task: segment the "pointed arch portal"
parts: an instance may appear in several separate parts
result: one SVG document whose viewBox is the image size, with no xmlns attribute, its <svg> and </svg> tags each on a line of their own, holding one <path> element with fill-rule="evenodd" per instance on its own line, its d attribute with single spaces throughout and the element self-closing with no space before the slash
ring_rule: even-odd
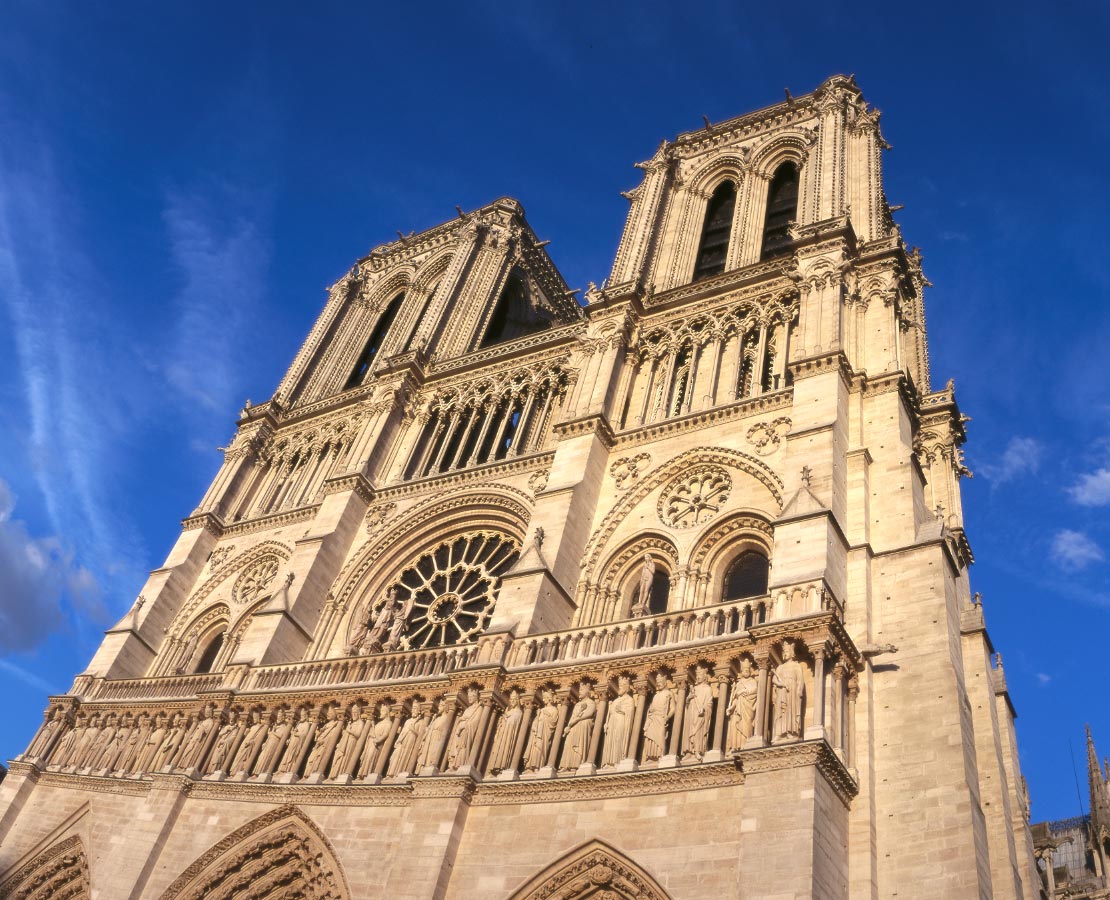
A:
<svg viewBox="0 0 1110 900">
<path fill-rule="evenodd" d="M 45 849 L 17 871 L 0 881 L 0 897 L 16 900 L 37 900 L 44 897 L 53 900 L 90 900 L 88 867 L 83 845 L 79 837 L 75 835 Z"/>
<path fill-rule="evenodd" d="M 557 897 L 561 900 L 670 900 L 669 896 L 652 876 L 631 859 L 606 843 L 595 839 L 566 854 L 514 892 L 507 900 L 538 900 Z"/>
<path fill-rule="evenodd" d="M 161 900 L 240 900 L 349 900 L 350 894 L 335 854 L 322 832 L 296 807 L 286 804 L 249 822 L 212 847 L 181 875 L 162 895 Z"/>
</svg>

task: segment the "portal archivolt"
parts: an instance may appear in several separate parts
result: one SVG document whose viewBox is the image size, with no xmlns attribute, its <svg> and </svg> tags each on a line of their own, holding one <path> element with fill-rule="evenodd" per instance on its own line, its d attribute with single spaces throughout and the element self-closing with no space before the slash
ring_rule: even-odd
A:
<svg viewBox="0 0 1110 900">
<path fill-rule="evenodd" d="M 349 900 L 349 892 L 332 848 L 317 827 L 296 807 L 287 805 L 271 811 L 248 823 L 212 847 L 181 875 L 163 894 L 161 900 L 296 900 Z"/>
<path fill-rule="evenodd" d="M 508 900 L 612 900 L 671 900 L 655 880 L 634 861 L 602 841 L 592 840 L 567 854 L 515 891 Z"/>
<path fill-rule="evenodd" d="M 49 847 L 15 872 L 7 876 L 0 884 L 0 897 L 18 900 L 87 900 L 90 896 L 88 868 L 83 846 L 79 837 L 75 835 Z"/>
</svg>

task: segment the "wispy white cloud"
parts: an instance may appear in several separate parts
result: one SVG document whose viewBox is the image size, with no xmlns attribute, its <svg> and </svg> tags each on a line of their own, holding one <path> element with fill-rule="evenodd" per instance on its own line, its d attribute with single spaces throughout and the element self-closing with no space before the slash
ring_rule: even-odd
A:
<svg viewBox="0 0 1110 900">
<path fill-rule="evenodd" d="M 1077 570 L 1104 559 L 1104 555 L 1100 547 L 1089 537 L 1085 533 L 1069 529 L 1064 529 L 1059 531 L 1054 535 L 1051 546 L 1051 556 L 1061 567 L 1067 570 Z"/>
<path fill-rule="evenodd" d="M 56 693 L 57 686 L 53 685 L 27 669 L 7 659 L 0 658 L 0 671 L 6 672 L 31 687 L 45 694 Z"/>
<path fill-rule="evenodd" d="M 1011 438 L 999 459 L 994 462 L 980 463 L 977 467 L 983 476 L 998 485 L 1005 483 L 1027 474 L 1035 474 L 1039 469 L 1043 456 L 1043 447 L 1035 438 L 1016 436 Z"/>
<path fill-rule="evenodd" d="M 1110 505 L 1110 468 L 1103 467 L 1092 472 L 1081 475 L 1075 484 L 1066 489 L 1072 500 L 1080 505 L 1093 507 Z"/>
<path fill-rule="evenodd" d="M 1052 676 L 1046 673 L 1038 672 L 1036 676 L 1038 682 L 1041 686 L 1045 686 L 1049 684 L 1052 680 Z"/>
<path fill-rule="evenodd" d="M 258 315 L 268 257 L 267 245 L 257 225 L 244 209 L 252 205 L 224 191 L 217 202 L 201 190 L 170 192 L 164 214 L 172 258 L 184 282 L 174 301 L 177 318 L 165 376 L 184 398 L 187 409 L 198 406 L 197 419 L 211 425 L 214 413 L 223 417 L 238 408 L 245 370 L 244 355 L 249 325 Z"/>
</svg>

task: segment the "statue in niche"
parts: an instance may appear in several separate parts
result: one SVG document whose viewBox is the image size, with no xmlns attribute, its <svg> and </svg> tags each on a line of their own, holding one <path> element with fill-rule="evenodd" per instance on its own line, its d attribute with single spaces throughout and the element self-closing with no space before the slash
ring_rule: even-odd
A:
<svg viewBox="0 0 1110 900">
<path fill-rule="evenodd" d="M 621 675 L 618 679 L 617 695 L 609 705 L 604 729 L 605 739 L 602 762 L 602 766 L 615 766 L 629 755 L 629 745 L 632 732 L 635 703 L 631 689 L 631 679 Z"/>
<path fill-rule="evenodd" d="M 362 734 L 366 726 L 360 703 L 353 703 L 350 708 L 346 721 L 337 741 L 328 776 L 332 779 L 347 774 L 349 769 L 353 769 L 357 761 L 356 755 Z"/>
<path fill-rule="evenodd" d="M 286 708 L 279 708 L 275 714 L 270 728 L 253 769 L 253 775 L 267 775 L 272 774 L 280 760 L 284 748 L 293 726 Z"/>
<path fill-rule="evenodd" d="M 707 749 L 712 715 L 713 700 L 708 669 L 703 666 L 697 666 L 695 672 L 695 684 L 691 687 L 687 700 L 684 721 L 684 730 L 682 760 L 687 761 L 701 761 Z"/>
<path fill-rule="evenodd" d="M 156 715 L 154 725 L 147 735 L 137 764 L 134 769 L 135 773 L 140 774 L 152 771 L 151 766 L 167 734 L 167 716 L 161 712 Z"/>
<path fill-rule="evenodd" d="M 414 708 L 413 715 L 406 719 L 396 740 L 387 773 L 389 777 L 395 777 L 412 774 L 416 771 L 421 742 L 431 720 L 431 709 L 427 706 L 422 713 Z"/>
<path fill-rule="evenodd" d="M 474 745 L 479 736 L 478 732 L 481 708 L 479 701 L 479 691 L 472 687 L 467 690 L 467 706 L 455 721 L 448 747 L 445 768 L 453 770 L 469 764 Z"/>
<path fill-rule="evenodd" d="M 669 674 L 661 673 L 656 678 L 656 690 L 645 716 L 643 751 L 644 762 L 656 761 L 667 752 L 667 742 L 671 723 L 677 707 L 673 679 Z"/>
<path fill-rule="evenodd" d="M 733 753 L 742 749 L 746 741 L 753 735 L 758 691 L 758 680 L 754 673 L 752 661 L 746 657 L 741 660 L 740 671 L 733 684 L 731 699 L 727 709 L 728 721 L 726 752 Z"/>
<path fill-rule="evenodd" d="M 117 715 L 108 713 L 104 726 L 100 731 L 96 739 L 91 745 L 84 761 L 84 768 L 96 768 L 98 762 L 104 755 L 107 748 L 114 739 L 117 731 Z"/>
<path fill-rule="evenodd" d="M 530 731 L 528 742 L 523 759 L 523 771 L 535 771 L 546 765 L 559 714 L 556 706 L 555 693 L 549 689 L 542 691 L 542 706 L 536 713 Z"/>
<path fill-rule="evenodd" d="M 495 775 L 513 765 L 513 755 L 523 714 L 519 691 L 513 689 L 509 695 L 508 704 L 498 723 L 494 737 L 489 758 L 488 771 Z"/>
<path fill-rule="evenodd" d="M 160 771 L 172 765 L 176 756 L 184 741 L 189 722 L 183 714 L 178 713 L 173 716 L 170 728 L 155 758 L 153 771 Z"/>
<path fill-rule="evenodd" d="M 35 759 L 46 752 L 55 736 L 65 725 L 66 719 L 64 708 L 60 707 L 55 707 L 39 733 L 34 740 L 23 757 L 29 759 Z"/>
<path fill-rule="evenodd" d="M 84 765 L 84 761 L 96 739 L 100 729 L 100 715 L 94 713 L 89 718 L 86 726 L 73 751 L 68 763 L 68 768 L 79 769 Z"/>
<path fill-rule="evenodd" d="M 357 778 L 364 779 L 374 773 L 380 761 L 391 727 L 390 713 L 392 705 L 384 702 L 379 704 L 377 721 L 370 727 L 365 744 L 357 774 Z"/>
<path fill-rule="evenodd" d="M 563 731 L 564 743 L 559 767 L 561 771 L 572 771 L 585 762 L 589 761 L 590 746 L 596 712 L 596 704 L 593 685 L 588 682 L 581 682 L 579 689 L 579 698 Z"/>
<path fill-rule="evenodd" d="M 800 739 L 802 735 L 802 709 L 805 693 L 804 668 L 795 658 L 795 645 L 793 641 L 784 641 L 782 648 L 783 659 L 772 675 L 772 681 L 774 693 L 774 722 L 773 735 L 775 739 Z"/>
<path fill-rule="evenodd" d="M 450 721 L 449 713 L 444 709 L 444 702 L 441 698 L 435 701 L 434 709 L 436 713 L 424 735 L 418 759 L 418 768 L 438 767 L 447 737 L 447 732 Z"/>
<path fill-rule="evenodd" d="M 301 707 L 298 713 L 296 724 L 292 728 L 288 742 L 277 770 L 278 774 L 295 774 L 300 762 L 304 750 L 310 737 L 313 726 L 307 707 Z"/>
<path fill-rule="evenodd" d="M 304 772 L 305 776 L 314 775 L 323 775 L 326 771 L 334 749 L 344 725 L 343 719 L 346 714 L 340 714 L 334 705 L 328 705 L 324 721 L 316 731 L 314 744 L 305 764 Z"/>
<path fill-rule="evenodd" d="M 179 658 L 179 661 L 173 672 L 177 675 L 181 675 L 185 674 L 188 667 L 196 650 L 199 638 L 197 633 L 193 633 L 188 639 Z"/>
<path fill-rule="evenodd" d="M 636 599 L 632 607 L 631 612 L 633 617 L 644 617 L 651 614 L 651 604 L 654 576 L 657 567 L 653 555 L 649 552 L 645 554 L 641 567 Z"/>
<path fill-rule="evenodd" d="M 194 726 L 185 741 L 175 768 L 186 771 L 199 766 L 210 735 L 216 727 L 216 720 L 214 716 L 214 708 L 213 704 L 207 704 L 201 710 Z"/>
<path fill-rule="evenodd" d="M 98 771 L 107 772 L 113 771 L 116 762 L 123 752 L 133 728 L 133 716 L 126 712 L 120 719 L 114 736 L 104 749 L 101 755 L 93 764 L 93 768 Z"/>
<path fill-rule="evenodd" d="M 216 741 L 204 770 L 205 774 L 211 774 L 221 771 L 225 771 L 230 764 L 230 758 L 235 740 L 240 730 L 239 715 L 238 710 L 232 709 L 226 712 L 226 722 L 219 730 Z"/>
<path fill-rule="evenodd" d="M 149 735 L 151 724 L 149 715 L 144 712 L 139 715 L 123 749 L 115 764 L 114 774 L 126 774 L 137 768 L 138 762 Z"/>
<path fill-rule="evenodd" d="M 248 775 L 267 735 L 268 729 L 267 723 L 262 720 L 261 710 L 256 709 L 251 711 L 249 722 L 241 742 L 228 771 L 232 775 L 244 774 Z"/>
<path fill-rule="evenodd" d="M 76 718 L 76 725 L 63 735 L 51 754 L 51 767 L 63 767 L 74 754 L 87 728 L 88 717 L 84 713 L 79 713 Z M 56 720 L 52 719 L 50 725 Z M 43 744 L 39 746 L 47 746 Z"/>
</svg>

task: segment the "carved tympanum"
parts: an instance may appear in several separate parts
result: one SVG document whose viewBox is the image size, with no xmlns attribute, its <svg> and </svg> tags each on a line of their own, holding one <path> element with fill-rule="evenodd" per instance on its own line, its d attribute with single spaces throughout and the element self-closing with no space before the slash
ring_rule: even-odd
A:
<svg viewBox="0 0 1110 900">
<path fill-rule="evenodd" d="M 598 840 L 593 840 L 570 852 L 514 892 L 508 900 L 601 900 L 670 900 L 665 891 L 642 867 L 612 847 Z"/>
</svg>

